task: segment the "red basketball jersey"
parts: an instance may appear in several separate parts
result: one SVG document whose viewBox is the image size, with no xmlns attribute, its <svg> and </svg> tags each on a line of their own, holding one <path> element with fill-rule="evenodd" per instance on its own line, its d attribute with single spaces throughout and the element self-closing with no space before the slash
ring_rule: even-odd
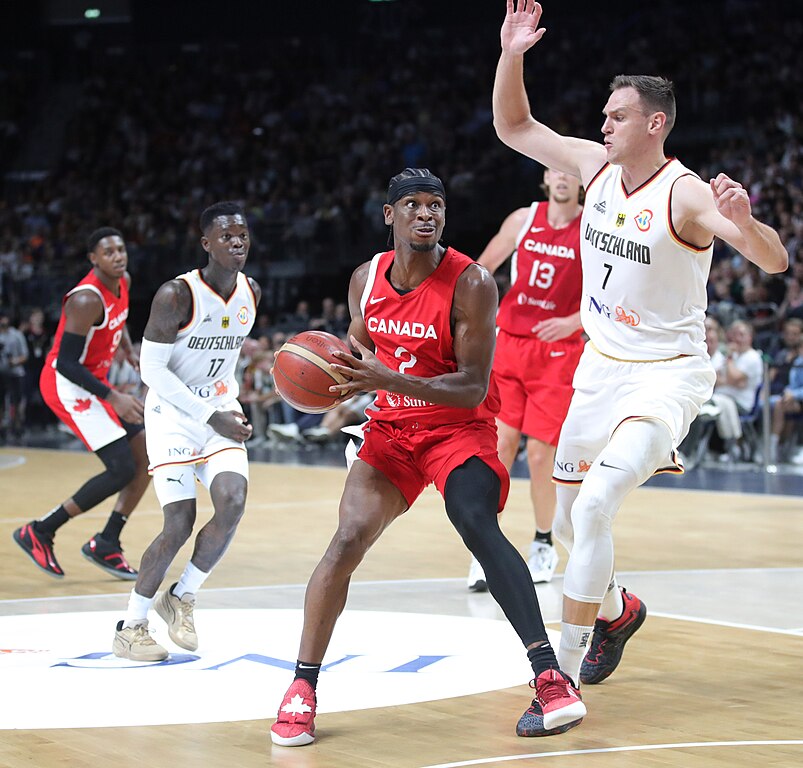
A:
<svg viewBox="0 0 803 768">
<path fill-rule="evenodd" d="M 538 322 L 554 317 L 566 317 L 579 311 L 582 292 L 582 274 L 580 256 L 580 215 L 571 221 L 567 227 L 560 229 L 551 228 L 547 218 L 548 203 L 533 203 L 528 217 L 517 238 L 517 248 L 512 257 L 511 272 L 511 287 L 501 301 L 496 324 L 509 333 L 518 336 L 531 336 Z M 579 339 L 583 331 L 579 330 L 566 340 Z"/>
<path fill-rule="evenodd" d="M 80 362 L 99 380 L 105 381 L 113 358 L 122 336 L 129 310 L 129 295 L 127 282 L 124 278 L 120 280 L 120 297 L 114 295 L 94 274 L 93 269 L 72 289 L 63 297 L 62 308 L 69 297 L 80 290 L 91 290 L 100 297 L 104 308 L 104 316 L 100 325 L 92 327 L 87 336 Z M 55 369 L 66 319 L 63 309 L 52 347 L 47 357 L 45 366 Z"/>
<path fill-rule="evenodd" d="M 401 296 L 389 282 L 388 275 L 394 259 L 395 251 L 378 254 L 372 260 L 367 281 L 361 299 L 362 314 L 379 360 L 389 367 L 405 374 L 429 378 L 457 370 L 451 326 L 451 313 L 456 282 L 461 274 L 474 261 L 449 247 L 436 269 L 418 287 Z M 498 392 L 492 375 L 486 399 L 477 408 L 467 409 L 434 404 L 402 394 L 379 391 L 374 406 L 367 411 L 372 419 L 416 421 L 423 427 L 493 418 L 499 409 Z"/>
</svg>

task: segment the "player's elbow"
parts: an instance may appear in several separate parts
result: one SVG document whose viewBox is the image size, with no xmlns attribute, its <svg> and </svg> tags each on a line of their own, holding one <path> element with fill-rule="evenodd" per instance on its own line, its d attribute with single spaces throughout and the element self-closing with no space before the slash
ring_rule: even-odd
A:
<svg viewBox="0 0 803 768">
<path fill-rule="evenodd" d="M 784 248 L 781 253 L 773 253 L 772 257 L 767 264 L 762 267 L 764 271 L 769 274 L 776 274 L 781 273 L 787 270 L 789 265 L 789 256 Z"/>
<path fill-rule="evenodd" d="M 488 393 L 488 383 L 466 386 L 463 391 L 463 407 L 471 409 L 479 407 L 484 401 Z"/>
</svg>

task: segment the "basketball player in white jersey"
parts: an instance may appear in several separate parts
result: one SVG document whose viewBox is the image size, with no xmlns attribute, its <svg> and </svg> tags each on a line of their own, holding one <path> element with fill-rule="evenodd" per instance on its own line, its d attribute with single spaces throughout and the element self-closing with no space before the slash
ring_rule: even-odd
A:
<svg viewBox="0 0 803 768">
<path fill-rule="evenodd" d="M 752 218 L 749 196 L 739 183 L 721 173 L 707 184 L 664 151 L 664 143 L 676 119 L 672 83 L 656 76 L 619 76 L 611 83 L 611 94 L 603 109 L 602 143 L 559 135 L 532 117 L 523 79 L 523 54 L 543 37 L 540 3 L 509 0 L 501 34 L 502 49 L 493 90 L 494 126 L 505 144 L 549 167 L 578 176 L 587 191 L 580 234 L 583 277 L 581 320 L 589 339 L 574 378 L 575 393 L 557 447 L 554 478 L 559 485 L 555 533 L 571 552 L 565 573 L 563 617 L 559 664 L 575 680 L 594 684 L 606 678 L 618 665 L 625 642 L 643 622 L 646 611 L 639 599 L 619 588 L 614 577 L 613 519 L 625 496 L 658 471 L 683 472 L 676 450 L 703 403 L 711 396 L 715 377 L 705 346 L 706 285 L 714 237 L 722 238 L 752 262 L 771 274 L 787 269 L 788 256 L 776 232 Z"/>
<path fill-rule="evenodd" d="M 145 551 L 125 618 L 118 623 L 113 645 L 114 655 L 138 661 L 161 661 L 169 654 L 148 633 L 148 612 L 152 604 L 167 624 L 169 637 L 176 645 L 191 651 L 199 647 L 193 616 L 196 593 L 228 547 L 244 511 L 248 482 L 248 461 L 244 442 L 252 435 L 239 403 L 235 369 L 242 345 L 254 323 L 261 292 L 258 283 L 242 274 L 251 243 L 244 211 L 238 203 L 220 202 L 208 207 L 201 216 L 202 246 L 209 256 L 208 264 L 161 285 L 153 301 L 141 348 L 141 376 L 149 388 L 145 403 L 146 443 L 154 487 L 165 517 L 162 531 Z M 196 519 L 196 478 L 209 490 L 215 513 L 196 535 L 192 556 L 178 582 L 155 598 L 156 592 L 179 549 L 190 538 Z"/>
</svg>

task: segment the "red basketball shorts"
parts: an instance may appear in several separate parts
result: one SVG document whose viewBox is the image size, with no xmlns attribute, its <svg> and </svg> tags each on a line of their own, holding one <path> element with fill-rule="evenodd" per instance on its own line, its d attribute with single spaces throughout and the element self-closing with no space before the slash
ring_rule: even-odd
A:
<svg viewBox="0 0 803 768">
<path fill-rule="evenodd" d="M 119 417 L 108 402 L 101 400 L 46 365 L 40 377 L 40 390 L 44 401 L 61 421 L 68 426 L 90 451 L 95 451 L 128 434 L 120 421 Z M 108 386 L 108 381 L 101 382 Z"/>
<path fill-rule="evenodd" d="M 501 404 L 499 420 L 531 437 L 555 446 L 573 394 L 572 379 L 583 350 L 583 343 L 579 341 L 545 343 L 537 339 L 512 335 L 499 329 L 493 365 L 494 375 L 499 389 Z"/>
<path fill-rule="evenodd" d="M 426 428 L 415 422 L 408 423 L 377 421 L 371 419 L 363 429 L 364 440 L 357 457 L 385 475 L 400 491 L 410 507 L 429 483 L 433 483 L 442 496 L 450 473 L 469 459 L 476 456 L 489 466 L 499 477 L 501 485 L 498 511 L 502 511 L 506 502 L 510 485 L 509 473 L 499 459 L 497 451 L 497 432 L 494 422 L 477 421 Z"/>
</svg>

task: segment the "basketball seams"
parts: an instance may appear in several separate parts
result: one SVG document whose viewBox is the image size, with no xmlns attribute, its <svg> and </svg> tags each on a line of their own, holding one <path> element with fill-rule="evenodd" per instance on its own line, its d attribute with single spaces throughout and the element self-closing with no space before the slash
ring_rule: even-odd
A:
<svg viewBox="0 0 803 768">
<path fill-rule="evenodd" d="M 287 342 L 281 347 L 280 352 L 287 352 L 303 358 L 309 362 L 315 365 L 327 374 L 332 377 L 337 384 L 342 384 L 348 381 L 342 374 L 332 370 L 329 366 L 329 362 L 322 358 L 317 354 L 298 345 L 291 342 Z"/>
</svg>

